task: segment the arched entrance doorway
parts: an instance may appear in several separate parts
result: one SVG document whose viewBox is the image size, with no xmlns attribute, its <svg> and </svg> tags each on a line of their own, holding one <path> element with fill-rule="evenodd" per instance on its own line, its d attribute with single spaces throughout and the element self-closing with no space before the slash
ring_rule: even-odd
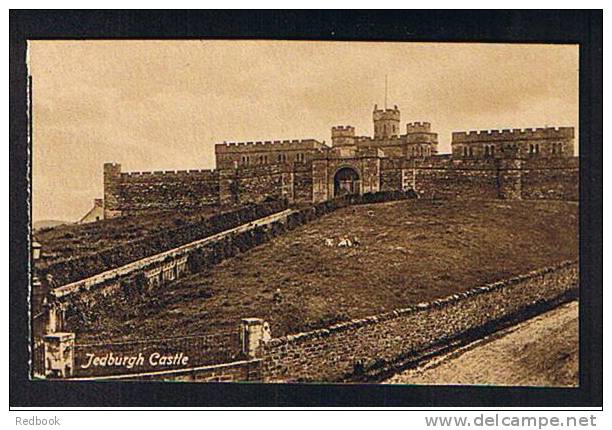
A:
<svg viewBox="0 0 612 430">
<path fill-rule="evenodd" d="M 347 194 L 360 194 L 360 178 L 358 173 L 355 169 L 348 167 L 344 167 L 337 171 L 334 177 L 334 196 L 341 196 Z"/>
</svg>

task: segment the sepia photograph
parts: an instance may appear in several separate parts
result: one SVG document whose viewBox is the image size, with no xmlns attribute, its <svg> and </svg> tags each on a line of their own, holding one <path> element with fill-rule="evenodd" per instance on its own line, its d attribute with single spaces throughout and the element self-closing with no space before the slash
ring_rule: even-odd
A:
<svg viewBox="0 0 612 430">
<path fill-rule="evenodd" d="M 579 268 L 578 45 L 566 44 L 358 42 L 240 40 L 34 40 L 27 45 L 31 156 L 31 376 L 32 380 L 339 383 L 575 387 L 579 385 Z"/>
<path fill-rule="evenodd" d="M 380 426 L 380 412 L 394 412 L 396 423 L 409 429 L 484 427 L 595 427 L 603 404 L 603 228 L 602 11 L 594 10 L 32 10 L 10 10 L 9 73 L 9 304 L 8 308 L 9 410 L 15 425 L 120 428 L 224 427 L 275 430 L 294 423 L 311 427 L 365 429 Z M 291 411 L 290 422 L 277 414 Z"/>
</svg>

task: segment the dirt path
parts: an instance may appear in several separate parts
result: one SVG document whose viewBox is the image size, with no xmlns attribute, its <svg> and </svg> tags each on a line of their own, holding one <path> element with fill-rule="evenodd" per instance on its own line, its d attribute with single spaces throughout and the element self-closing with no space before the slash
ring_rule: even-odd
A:
<svg viewBox="0 0 612 430">
<path fill-rule="evenodd" d="M 578 302 L 574 301 L 512 327 L 501 331 L 430 361 L 418 368 L 407 370 L 388 379 L 384 383 L 404 384 L 489 385 L 536 386 L 578 386 L 578 356 L 579 352 L 578 331 Z"/>
</svg>

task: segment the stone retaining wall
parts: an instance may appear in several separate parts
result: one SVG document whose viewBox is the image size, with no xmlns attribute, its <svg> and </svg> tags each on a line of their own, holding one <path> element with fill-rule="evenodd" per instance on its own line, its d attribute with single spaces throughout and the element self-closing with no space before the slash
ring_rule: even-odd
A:
<svg viewBox="0 0 612 430">
<path fill-rule="evenodd" d="M 523 319 L 576 296 L 579 282 L 577 261 L 567 261 L 558 265 L 535 271 L 506 280 L 479 287 L 441 299 L 377 315 L 341 323 L 327 328 L 277 338 L 262 342 L 257 358 L 210 366 L 136 374 L 74 379 L 151 380 L 163 380 L 188 382 L 241 381 L 286 382 L 336 382 L 367 381 L 369 376 L 398 368 L 397 363 L 405 363 L 407 357 L 418 357 L 449 345 L 467 334 L 479 332 L 481 336 L 497 329 L 510 318 Z"/>
<path fill-rule="evenodd" d="M 560 265 L 532 272 L 507 280 L 480 287 L 439 300 L 391 312 L 339 324 L 323 329 L 273 339 L 265 343 L 263 349 L 263 376 L 265 381 L 342 381 L 358 379 L 367 368 L 390 364 L 403 359 L 407 354 L 449 342 L 461 334 L 494 322 L 538 304 L 554 300 L 578 287 L 578 266 L 576 262 L 565 262 Z"/>
</svg>

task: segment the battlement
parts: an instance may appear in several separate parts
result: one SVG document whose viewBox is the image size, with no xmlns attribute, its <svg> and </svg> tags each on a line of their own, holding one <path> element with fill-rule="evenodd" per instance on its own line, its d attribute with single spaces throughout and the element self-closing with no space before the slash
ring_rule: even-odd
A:
<svg viewBox="0 0 612 430">
<path fill-rule="evenodd" d="M 338 126 L 333 126 L 331 130 L 332 136 L 333 137 L 353 137 L 355 134 L 355 129 L 354 127 L 349 125 L 345 126 L 340 125 Z"/>
<path fill-rule="evenodd" d="M 163 180 L 164 179 L 176 180 L 191 179 L 206 179 L 214 180 L 218 174 L 218 170 L 206 169 L 194 169 L 192 170 L 157 170 L 149 172 L 122 172 L 120 177 L 122 181 L 140 181 L 142 180 L 147 181 L 154 178 Z"/>
<path fill-rule="evenodd" d="M 355 132 L 355 128 L 351 126 L 334 126 L 331 131 L 332 141 L 332 147 L 347 146 L 351 146 L 354 144 Z"/>
<path fill-rule="evenodd" d="M 117 175 L 121 173 L 121 165 L 120 163 L 112 162 L 108 162 L 103 164 L 103 171 L 105 176 L 110 176 Z"/>
<path fill-rule="evenodd" d="M 320 142 L 315 139 L 293 139 L 291 140 L 257 141 L 239 142 L 226 142 L 215 145 L 215 151 L 217 154 L 224 153 L 232 153 L 249 151 L 256 152 L 262 151 L 291 150 L 300 150 L 315 149 L 324 146 L 324 142 Z"/>
<path fill-rule="evenodd" d="M 385 120 L 389 120 L 400 121 L 400 111 L 396 105 L 394 108 L 378 109 L 377 105 L 375 105 L 373 113 L 373 117 L 374 121 Z"/>
<path fill-rule="evenodd" d="M 210 175 L 215 173 L 217 171 L 213 169 L 193 169 L 191 170 L 156 170 L 148 172 L 121 172 L 121 177 L 141 176 L 145 176 L 149 175 L 156 176 L 181 175 L 188 175 L 196 173 L 206 174 Z"/>
<path fill-rule="evenodd" d="M 474 130 L 467 132 L 452 132 L 452 144 L 479 142 L 504 141 L 513 141 L 543 139 L 570 139 L 574 138 L 574 127 L 547 127 L 543 128 L 508 129 L 496 130 Z"/>
<path fill-rule="evenodd" d="M 412 123 L 407 123 L 407 127 L 406 129 L 408 134 L 415 133 L 430 133 L 431 131 L 431 123 L 427 122 L 410 122 Z"/>
</svg>

